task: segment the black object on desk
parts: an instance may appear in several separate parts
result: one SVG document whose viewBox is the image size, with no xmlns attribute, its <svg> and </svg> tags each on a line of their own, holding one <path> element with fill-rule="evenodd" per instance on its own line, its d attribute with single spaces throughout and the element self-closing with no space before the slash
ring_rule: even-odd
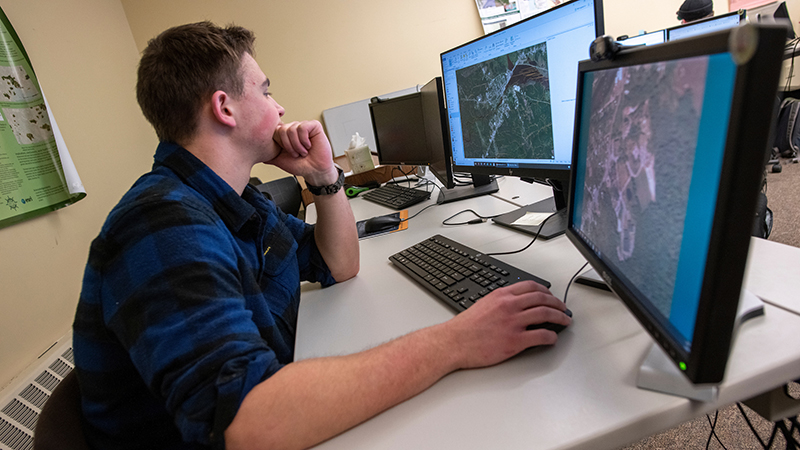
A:
<svg viewBox="0 0 800 450">
<path fill-rule="evenodd" d="M 549 282 L 452 240 L 440 235 L 435 235 L 430 238 L 393 255 L 388 259 L 396 266 L 450 307 L 459 312 L 464 311 L 484 296 L 496 289 L 522 280 L 533 280 L 549 288 Z"/>
<path fill-rule="evenodd" d="M 372 217 L 372 218 L 359 221 L 356 224 L 359 239 L 362 239 L 404 230 L 408 228 L 408 221 L 407 223 L 408 213 L 407 209 L 398 212 L 382 216 Z M 374 226 L 381 224 L 382 221 L 384 226 Z M 371 225 L 371 221 L 376 223 Z"/>
<path fill-rule="evenodd" d="M 362 198 L 386 207 L 398 210 L 404 209 L 408 207 L 426 200 L 430 198 L 431 192 L 405 187 L 394 184 L 388 184 L 379 188 L 371 190 L 362 194 Z"/>
</svg>

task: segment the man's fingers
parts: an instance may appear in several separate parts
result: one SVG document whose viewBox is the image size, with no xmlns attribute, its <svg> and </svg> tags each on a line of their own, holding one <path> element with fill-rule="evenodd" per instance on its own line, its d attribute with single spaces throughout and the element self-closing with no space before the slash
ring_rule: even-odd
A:
<svg viewBox="0 0 800 450">
<path fill-rule="evenodd" d="M 508 289 L 509 292 L 515 295 L 520 295 L 524 293 L 533 292 L 543 292 L 548 294 L 552 294 L 551 293 L 548 288 L 534 281 L 530 280 L 524 280 L 526 281 L 521 281 L 504 288 L 504 289 Z"/>
<path fill-rule="evenodd" d="M 548 306 L 538 306 L 536 307 L 527 309 L 520 313 L 519 317 L 522 325 L 526 327 L 530 325 L 535 325 L 545 323 L 551 323 L 566 326 L 571 325 L 572 319 L 563 312 Z"/>
</svg>

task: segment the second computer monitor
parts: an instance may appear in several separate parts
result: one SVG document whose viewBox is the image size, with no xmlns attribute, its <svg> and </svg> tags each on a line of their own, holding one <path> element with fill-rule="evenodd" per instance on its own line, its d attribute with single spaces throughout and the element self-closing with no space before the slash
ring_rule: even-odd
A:
<svg viewBox="0 0 800 450">
<path fill-rule="evenodd" d="M 672 41 L 677 40 L 732 28 L 740 25 L 745 19 L 745 10 L 736 11 L 702 20 L 689 23 L 671 28 L 667 30 L 667 40 Z"/>
<path fill-rule="evenodd" d="M 566 204 L 560 183 L 566 185 L 571 165 L 577 70 L 579 61 L 588 58 L 590 44 L 603 30 L 602 0 L 574 0 L 445 52 L 441 56 L 453 164 L 456 171 L 492 175 L 509 175 L 545 180 L 553 186 L 554 200 L 530 207 L 541 212 L 565 211 Z M 561 222 L 550 236 L 563 233 L 565 221 Z M 523 227 L 519 231 L 537 233 L 536 229 L 530 230 Z M 503 218 L 496 218 L 495 222 L 504 224 Z M 515 222 L 515 217 L 509 217 L 509 225 Z M 555 226 L 556 219 L 547 224 Z"/>
<path fill-rule="evenodd" d="M 420 93 L 414 93 L 403 96 L 384 100 L 376 98 L 369 104 L 371 118 L 375 135 L 379 162 L 385 165 L 427 165 L 430 158 L 430 152 L 427 144 L 421 106 Z"/>
<path fill-rule="evenodd" d="M 446 203 L 493 193 L 498 191 L 497 183 L 487 175 L 472 175 L 471 182 L 456 182 L 452 166 L 447 119 L 447 113 L 444 101 L 444 95 L 441 77 L 436 77 L 420 89 L 420 96 L 422 115 L 425 127 L 425 133 L 430 155 L 428 165 L 432 173 L 442 184 L 437 203 Z"/>
</svg>

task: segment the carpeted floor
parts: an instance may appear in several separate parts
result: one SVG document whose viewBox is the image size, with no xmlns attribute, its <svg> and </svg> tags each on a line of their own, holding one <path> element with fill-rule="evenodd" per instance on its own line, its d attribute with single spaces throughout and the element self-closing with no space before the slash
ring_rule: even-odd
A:
<svg viewBox="0 0 800 450">
<path fill-rule="evenodd" d="M 800 247 L 800 165 L 788 159 L 781 159 L 782 172 L 778 173 L 767 173 L 767 190 L 768 206 L 773 212 L 773 228 L 769 240 L 793 246 Z M 680 449 L 705 449 L 708 442 L 711 430 L 710 422 L 715 418 L 713 414 L 708 418 L 704 416 L 685 423 L 622 448 L 623 450 Z M 720 449 L 724 447 L 730 450 L 739 449 L 763 449 L 762 445 L 750 429 L 736 404 L 719 410 L 715 431 L 722 444 L 713 438 L 707 448 Z M 762 418 L 744 405 L 744 410 L 764 443 L 768 442 L 773 428 L 773 423 Z M 771 446 L 772 449 L 786 449 L 786 441 L 779 432 Z M 800 389 L 795 382 L 790 387 L 790 393 L 797 399 Z M 793 436 L 800 441 L 800 431 L 796 431 Z"/>
</svg>

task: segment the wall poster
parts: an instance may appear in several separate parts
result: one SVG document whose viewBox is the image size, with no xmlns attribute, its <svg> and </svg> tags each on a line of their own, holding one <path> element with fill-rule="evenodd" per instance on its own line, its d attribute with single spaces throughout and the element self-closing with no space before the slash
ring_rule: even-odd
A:
<svg viewBox="0 0 800 450">
<path fill-rule="evenodd" d="M 67 206 L 85 197 L 86 193 L 75 168 L 25 49 L 4 12 L 0 9 L 0 110 L 0 228 L 8 226 Z"/>
</svg>

